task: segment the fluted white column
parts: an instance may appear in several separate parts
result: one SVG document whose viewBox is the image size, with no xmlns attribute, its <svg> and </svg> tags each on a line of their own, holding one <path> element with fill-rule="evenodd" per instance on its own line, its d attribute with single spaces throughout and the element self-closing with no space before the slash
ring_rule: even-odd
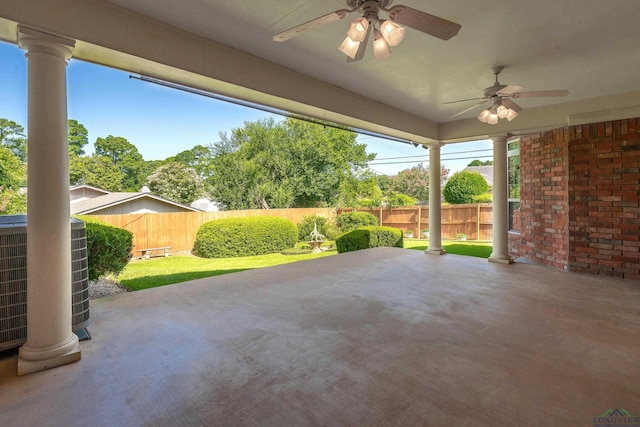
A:
<svg viewBox="0 0 640 427">
<path fill-rule="evenodd" d="M 447 252 L 442 248 L 441 225 L 441 177 L 440 154 L 441 144 L 437 144 L 429 145 L 429 245 L 425 252 L 426 254 L 441 255 Z"/>
<path fill-rule="evenodd" d="M 508 253 L 508 183 L 507 160 L 507 135 L 503 136 L 492 136 L 493 144 L 493 251 L 489 258 L 489 262 L 508 264 L 514 262 Z"/>
<path fill-rule="evenodd" d="M 20 46 L 27 50 L 28 74 L 28 172 L 27 241 L 27 341 L 19 350 L 18 376 L 55 367 L 79 360 L 81 355 L 77 336 L 72 332 L 72 313 L 71 238 L 70 217 L 66 81 L 66 66 L 75 45 L 74 41 L 40 32 L 33 29 L 20 26 L 18 30 Z"/>
</svg>

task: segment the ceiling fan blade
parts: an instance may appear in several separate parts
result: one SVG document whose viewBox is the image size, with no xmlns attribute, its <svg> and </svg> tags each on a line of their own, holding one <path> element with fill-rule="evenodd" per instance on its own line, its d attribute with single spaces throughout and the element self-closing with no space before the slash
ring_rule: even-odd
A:
<svg viewBox="0 0 640 427">
<path fill-rule="evenodd" d="M 487 102 L 488 102 L 488 100 L 484 100 L 480 102 L 452 116 L 452 117 L 456 117 L 461 115 Z"/>
<path fill-rule="evenodd" d="M 444 104 L 450 104 L 462 102 L 473 101 L 473 100 L 488 99 L 485 97 L 476 97 L 478 98 L 474 98 L 458 100 L 446 102 L 442 103 Z"/>
<path fill-rule="evenodd" d="M 448 40 L 457 34 L 461 28 L 461 25 L 407 6 L 402 5 L 392 6 L 389 10 L 385 10 L 389 13 L 389 19 L 399 24 L 407 26 L 422 32 L 444 40 Z"/>
<path fill-rule="evenodd" d="M 331 23 L 342 19 L 355 10 L 341 9 L 309 21 L 277 34 L 273 36 L 273 40 L 277 42 L 283 42 L 292 38 L 302 33 L 315 28 L 319 26 Z"/>
<path fill-rule="evenodd" d="M 364 40 L 359 44 L 358 49 L 354 57 L 354 58 L 347 56 L 347 62 L 350 63 L 356 62 L 361 60 L 364 56 L 369 39 L 372 30 L 372 26 L 371 25 L 368 29 Z"/>
<path fill-rule="evenodd" d="M 508 95 L 510 95 L 516 92 L 518 92 L 525 88 L 515 85 L 508 85 L 496 91 L 498 92 L 496 93 L 503 96 Z"/>
<path fill-rule="evenodd" d="M 503 98 L 505 99 L 502 99 L 502 105 L 515 111 L 519 113 L 520 112 L 522 111 L 522 108 L 514 102 L 507 98 Z"/>
<path fill-rule="evenodd" d="M 565 96 L 569 94 L 569 90 L 551 90 L 549 91 L 538 91 L 520 92 L 512 93 L 509 97 L 516 98 L 539 97 L 558 97 Z"/>
</svg>

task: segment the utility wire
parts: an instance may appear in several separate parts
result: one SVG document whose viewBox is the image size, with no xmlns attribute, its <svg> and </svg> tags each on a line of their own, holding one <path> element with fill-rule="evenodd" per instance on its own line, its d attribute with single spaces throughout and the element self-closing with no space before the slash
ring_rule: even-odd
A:
<svg viewBox="0 0 640 427">
<path fill-rule="evenodd" d="M 207 91 L 201 90 L 178 84 L 142 75 L 138 76 L 130 75 L 130 78 L 158 85 L 217 100 L 273 114 L 296 119 L 311 123 L 342 130 L 352 131 L 358 134 L 376 138 L 385 139 L 390 141 L 413 145 L 419 145 L 417 143 L 407 140 L 360 129 L 353 128 L 322 121 L 305 115 L 288 113 L 286 111 L 226 96 L 220 95 Z"/>
</svg>

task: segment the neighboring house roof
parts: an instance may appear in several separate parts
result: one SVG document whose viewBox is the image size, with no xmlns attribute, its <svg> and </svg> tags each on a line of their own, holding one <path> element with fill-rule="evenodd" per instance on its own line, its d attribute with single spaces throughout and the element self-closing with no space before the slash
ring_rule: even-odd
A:
<svg viewBox="0 0 640 427">
<path fill-rule="evenodd" d="M 177 203 L 154 195 L 150 193 L 140 192 L 116 192 L 104 194 L 100 196 L 88 199 L 79 199 L 71 202 L 71 214 L 88 214 L 118 205 L 129 203 L 136 200 L 143 199 L 150 199 L 173 206 L 179 211 L 186 211 L 199 212 L 200 210 L 195 208 Z"/>
<path fill-rule="evenodd" d="M 491 187 L 493 186 L 493 165 L 490 165 L 486 166 L 468 166 L 463 170 L 466 170 L 472 172 L 477 172 L 481 174 L 485 179 L 488 185 Z"/>
<path fill-rule="evenodd" d="M 209 212 L 214 212 L 219 211 L 219 208 L 216 202 L 210 200 L 206 198 L 200 198 L 193 202 L 192 202 L 190 206 L 199 210 Z"/>
<path fill-rule="evenodd" d="M 71 186 L 69 190 L 70 197 L 71 201 L 94 198 L 105 194 L 109 194 L 109 191 L 88 185 L 83 184 L 79 185 Z"/>
</svg>

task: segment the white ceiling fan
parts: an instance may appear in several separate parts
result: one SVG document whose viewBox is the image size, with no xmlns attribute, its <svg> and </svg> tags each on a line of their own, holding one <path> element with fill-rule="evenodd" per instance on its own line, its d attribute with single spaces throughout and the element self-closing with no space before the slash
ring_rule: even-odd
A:
<svg viewBox="0 0 640 427">
<path fill-rule="evenodd" d="M 277 42 L 283 42 L 311 29 L 337 21 L 356 11 L 361 12 L 362 16 L 351 22 L 347 32 L 347 37 L 338 48 L 348 56 L 347 62 L 355 62 L 363 58 L 367 42 L 373 32 L 373 45 L 375 57 L 380 60 L 390 55 L 389 46 L 395 46 L 401 42 L 404 37 L 405 31 L 403 25 L 444 40 L 448 40 L 457 34 L 462 26 L 458 24 L 404 5 L 391 6 L 394 0 L 346 0 L 347 9 L 340 9 L 309 21 L 273 36 L 273 40 Z M 388 19 L 380 19 L 379 14 L 380 10 L 388 13 Z"/>
<path fill-rule="evenodd" d="M 558 97 L 565 96 L 570 93 L 566 90 L 530 91 L 522 92 L 523 87 L 515 85 L 503 85 L 499 83 L 498 76 L 505 66 L 497 66 L 492 68 L 495 79 L 494 85 L 485 89 L 483 97 L 452 101 L 444 104 L 447 104 L 477 100 L 481 101 L 462 111 L 454 115 L 453 117 L 459 116 L 479 106 L 490 102 L 491 106 L 482 111 L 477 117 L 481 122 L 492 124 L 497 124 L 500 119 L 506 119 L 511 122 L 523 109 L 509 98 L 546 97 Z"/>
</svg>

